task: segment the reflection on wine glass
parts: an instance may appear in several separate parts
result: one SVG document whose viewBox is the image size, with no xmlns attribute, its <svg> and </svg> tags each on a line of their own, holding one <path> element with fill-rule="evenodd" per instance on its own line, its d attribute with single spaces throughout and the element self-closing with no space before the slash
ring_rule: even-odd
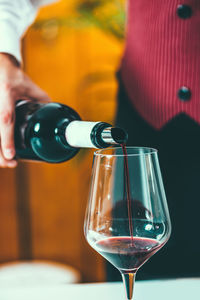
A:
<svg viewBox="0 0 200 300">
<path fill-rule="evenodd" d="M 170 236 L 171 230 L 171 224 L 164 189 L 157 154 L 157 150 L 149 148 L 129 147 L 122 146 L 121 148 L 113 148 L 96 151 L 94 155 L 93 169 L 89 201 L 86 214 L 84 227 L 86 239 L 90 245 L 120 271 L 125 285 L 127 299 L 132 299 L 135 276 L 138 269 L 154 254 L 166 243 Z"/>
</svg>

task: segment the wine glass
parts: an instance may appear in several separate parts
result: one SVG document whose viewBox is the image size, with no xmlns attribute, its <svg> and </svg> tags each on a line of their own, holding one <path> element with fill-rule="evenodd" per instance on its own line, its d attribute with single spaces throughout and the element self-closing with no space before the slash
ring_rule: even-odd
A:
<svg viewBox="0 0 200 300">
<path fill-rule="evenodd" d="M 133 287 L 137 270 L 168 241 L 171 231 L 171 225 L 163 183 L 156 149 L 141 147 L 123 147 L 99 150 L 94 153 L 93 169 L 89 199 L 86 214 L 84 228 L 85 236 L 89 244 L 93 248 L 118 269 L 121 273 L 125 288 L 127 299 L 133 299 Z"/>
</svg>

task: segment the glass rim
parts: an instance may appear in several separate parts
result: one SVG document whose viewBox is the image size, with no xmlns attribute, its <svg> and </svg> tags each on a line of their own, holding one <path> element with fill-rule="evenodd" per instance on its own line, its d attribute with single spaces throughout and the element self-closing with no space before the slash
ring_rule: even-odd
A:
<svg viewBox="0 0 200 300">
<path fill-rule="evenodd" d="M 143 149 L 149 151 L 145 153 L 127 153 L 127 156 L 137 156 L 146 155 L 157 154 L 158 150 L 154 148 L 150 147 L 136 146 L 130 146 L 126 147 L 127 150 L 131 149 L 140 150 L 138 149 L 142 150 Z M 108 147 L 110 148 L 105 148 L 96 150 L 94 153 L 95 156 L 99 156 L 122 157 L 126 155 L 122 154 L 104 154 L 103 152 L 110 150 L 122 149 L 122 147 Z"/>
</svg>

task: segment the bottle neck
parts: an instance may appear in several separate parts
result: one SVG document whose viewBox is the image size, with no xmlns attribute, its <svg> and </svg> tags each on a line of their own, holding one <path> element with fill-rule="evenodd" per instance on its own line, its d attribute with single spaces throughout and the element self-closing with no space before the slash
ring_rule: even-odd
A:
<svg viewBox="0 0 200 300">
<path fill-rule="evenodd" d="M 105 148 L 111 145 L 118 145 L 126 142 L 127 138 L 127 134 L 123 129 L 117 128 L 112 127 L 110 124 L 102 122 L 93 122 L 81 121 L 77 120 L 69 123 L 65 130 L 65 135 L 66 141 L 71 147 L 84 148 Z"/>
<path fill-rule="evenodd" d="M 69 123 L 65 130 L 65 137 L 67 142 L 71 147 L 80 148 L 97 148 L 93 143 L 91 137 L 91 133 L 93 130 L 93 128 L 100 122 L 95 122 L 77 121 L 73 121 Z"/>
</svg>

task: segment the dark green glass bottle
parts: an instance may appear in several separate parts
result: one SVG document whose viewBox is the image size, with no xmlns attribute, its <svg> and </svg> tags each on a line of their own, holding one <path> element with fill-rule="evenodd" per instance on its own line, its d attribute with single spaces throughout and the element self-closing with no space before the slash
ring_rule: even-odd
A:
<svg viewBox="0 0 200 300">
<path fill-rule="evenodd" d="M 105 148 L 113 144 L 119 144 L 121 140 L 126 139 L 126 133 L 122 130 L 118 128 L 113 128 L 110 124 L 102 122 L 88 122 L 82 121 L 78 113 L 68 106 L 58 103 L 53 102 L 46 104 L 27 101 L 19 101 L 16 107 L 15 136 L 15 145 L 17 158 L 30 160 L 43 161 L 51 163 L 58 163 L 66 161 L 75 156 L 81 147 Z"/>
</svg>

